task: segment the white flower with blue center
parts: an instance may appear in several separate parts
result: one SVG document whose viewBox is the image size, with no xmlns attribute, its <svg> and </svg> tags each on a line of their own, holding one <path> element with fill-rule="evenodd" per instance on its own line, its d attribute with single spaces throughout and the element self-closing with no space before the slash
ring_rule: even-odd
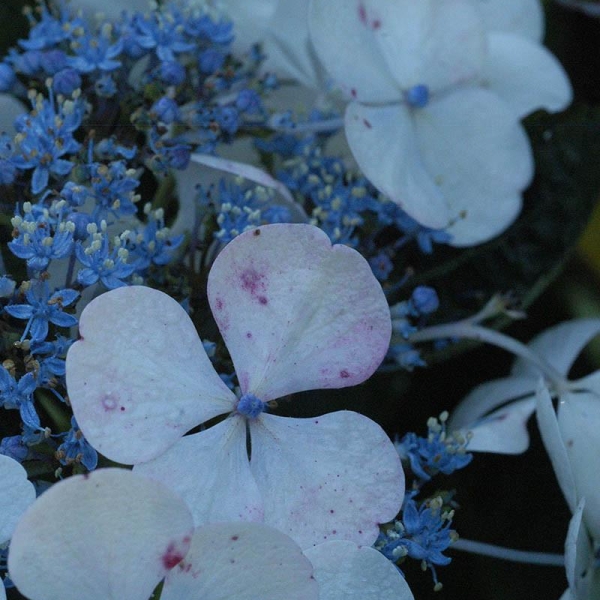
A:
<svg viewBox="0 0 600 600">
<path fill-rule="evenodd" d="M 309 27 L 315 52 L 327 70 L 350 99 L 345 115 L 345 134 L 358 165 L 373 184 L 421 224 L 434 229 L 444 229 L 452 235 L 451 245 L 468 246 L 484 242 L 505 230 L 521 211 L 522 193 L 532 179 L 534 168 L 531 147 L 519 119 L 539 108 L 555 111 L 566 107 L 572 98 L 567 76 L 555 57 L 536 41 L 541 34 L 539 6 L 528 14 L 517 3 L 483 2 L 479 0 L 399 0 L 391 3 L 386 0 L 312 0 L 309 12 Z M 505 15 L 496 22 L 495 15 L 503 10 Z"/>
<path fill-rule="evenodd" d="M 326 234 L 314 226 L 299 224 L 272 224 L 243 233 L 225 247 L 215 261 L 208 279 L 208 302 L 232 358 L 241 389 L 240 399 L 229 389 L 213 369 L 191 320 L 180 305 L 162 292 L 143 287 L 121 287 L 97 298 L 87 306 L 80 320 L 81 339 L 69 349 L 66 372 L 67 387 L 74 414 L 88 442 L 111 460 L 136 465 L 134 470 L 165 483 L 188 502 L 197 524 L 233 520 L 264 521 L 290 536 L 304 548 L 332 539 L 343 539 L 370 546 L 378 536 L 378 524 L 395 518 L 404 496 L 404 478 L 399 458 L 391 441 L 375 422 L 349 410 L 306 419 L 285 418 L 263 412 L 268 402 L 304 390 L 348 387 L 365 381 L 377 368 L 387 352 L 391 333 L 391 319 L 386 299 L 366 260 L 348 246 L 332 246 Z M 230 416 L 203 431 L 183 437 L 186 432 L 220 415 Z"/>
</svg>

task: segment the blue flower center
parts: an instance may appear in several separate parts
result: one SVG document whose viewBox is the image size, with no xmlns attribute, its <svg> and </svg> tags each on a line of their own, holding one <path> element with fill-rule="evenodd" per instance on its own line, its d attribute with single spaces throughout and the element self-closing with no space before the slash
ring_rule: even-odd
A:
<svg viewBox="0 0 600 600">
<path fill-rule="evenodd" d="M 429 87 L 423 84 L 419 84 L 412 87 L 406 91 L 404 95 L 406 101 L 409 106 L 416 108 L 423 108 L 428 104 L 429 100 Z"/>
<path fill-rule="evenodd" d="M 254 419 L 260 415 L 266 408 L 266 404 L 254 395 L 252 394 L 245 394 L 239 399 L 236 409 L 237 413 L 245 416 L 250 419 Z"/>
</svg>

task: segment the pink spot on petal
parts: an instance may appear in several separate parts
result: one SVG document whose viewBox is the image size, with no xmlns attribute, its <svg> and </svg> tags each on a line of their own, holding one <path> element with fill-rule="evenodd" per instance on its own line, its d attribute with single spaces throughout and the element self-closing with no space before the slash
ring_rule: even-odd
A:
<svg viewBox="0 0 600 600">
<path fill-rule="evenodd" d="M 222 310 L 223 308 L 223 302 L 221 298 L 217 298 L 216 301 L 215 305 L 217 310 Z"/>
<path fill-rule="evenodd" d="M 111 392 L 106 392 L 102 398 L 101 402 L 104 409 L 107 412 L 114 411 L 117 407 L 118 401 L 118 397 Z"/>
<path fill-rule="evenodd" d="M 162 556 L 162 563 L 165 569 L 169 570 L 175 567 L 184 558 L 184 554 L 176 548 L 174 543 L 170 543 L 165 552 Z"/>
<path fill-rule="evenodd" d="M 350 377 L 350 375 L 347 370 L 343 369 L 345 370 L 341 370 L 339 376 L 344 379 Z"/>
<path fill-rule="evenodd" d="M 360 20 L 362 24 L 367 25 L 367 15 L 365 7 L 363 3 L 361 2 L 358 7 L 358 12 L 359 20 Z"/>
<path fill-rule="evenodd" d="M 371 24 L 371 26 L 373 30 L 377 30 L 380 29 L 381 25 L 381 21 L 379 19 L 375 19 Z"/>
<path fill-rule="evenodd" d="M 252 338 L 252 334 L 251 332 L 247 332 L 246 334 L 246 338 L 250 339 Z"/>
<path fill-rule="evenodd" d="M 260 303 L 260 304 L 265 305 L 269 302 L 265 296 L 259 296 L 258 299 Z"/>
<path fill-rule="evenodd" d="M 372 127 L 372 124 L 366 119 L 363 119 L 363 124 L 369 129 L 373 128 Z"/>
<path fill-rule="evenodd" d="M 231 541 L 235 541 L 239 540 L 239 536 L 238 535 L 234 535 L 230 537 Z"/>
</svg>

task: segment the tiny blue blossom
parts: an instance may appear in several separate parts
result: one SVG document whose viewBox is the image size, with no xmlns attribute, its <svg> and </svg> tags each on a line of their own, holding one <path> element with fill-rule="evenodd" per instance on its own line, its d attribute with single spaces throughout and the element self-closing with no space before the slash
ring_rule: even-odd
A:
<svg viewBox="0 0 600 600">
<path fill-rule="evenodd" d="M 62 465 L 69 465 L 75 463 L 80 463 L 84 465 L 89 472 L 96 468 L 98 461 L 98 455 L 96 451 L 87 441 L 80 430 L 74 416 L 71 419 L 71 429 L 65 434 L 63 443 L 59 445 L 55 454 Z"/>
</svg>

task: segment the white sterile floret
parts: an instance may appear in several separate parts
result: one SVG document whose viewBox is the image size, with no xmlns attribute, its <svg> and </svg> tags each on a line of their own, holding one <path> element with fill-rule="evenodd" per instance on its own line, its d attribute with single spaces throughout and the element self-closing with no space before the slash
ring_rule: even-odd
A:
<svg viewBox="0 0 600 600">
<path fill-rule="evenodd" d="M 142 287 L 122 287 L 95 298 L 86 308 L 80 319 L 81 339 L 69 349 L 66 371 L 67 386 L 74 413 L 87 440 L 101 453 L 118 462 L 136 465 L 136 471 L 164 482 L 186 500 L 197 524 L 231 520 L 262 521 L 291 536 L 303 549 L 330 539 L 347 539 L 370 546 L 378 536 L 378 524 L 395 518 L 404 495 L 404 479 L 399 458 L 391 441 L 377 424 L 356 412 L 342 411 L 310 419 L 287 418 L 264 413 L 266 402 L 304 390 L 348 387 L 365 381 L 377 369 L 387 350 L 391 333 L 391 320 L 387 301 L 366 260 L 348 246 L 332 245 L 325 233 L 314 226 L 298 224 L 271 224 L 243 233 L 225 247 L 214 262 L 208 280 L 208 300 L 235 367 L 242 395 L 239 400 L 214 371 L 191 320 L 179 303 L 162 292 Z M 224 413 L 230 417 L 198 433 L 181 437 L 196 426 Z M 247 430 L 251 439 L 251 457 L 247 448 Z"/>
<path fill-rule="evenodd" d="M 537 109 L 560 110 L 571 101 L 571 87 L 559 62 L 535 40 L 539 28 L 530 22 L 525 23 L 511 2 L 510 20 L 501 20 L 497 28 L 490 21 L 498 6 L 481 11 L 481 0 L 396 0 L 311 0 L 309 15 L 311 39 L 319 59 L 350 100 L 345 112 L 345 130 L 348 143 L 360 168 L 373 184 L 422 225 L 450 232 L 453 246 L 470 246 L 490 239 L 508 227 L 521 211 L 521 195 L 532 179 L 534 168 L 531 147 L 519 119 Z"/>
<path fill-rule="evenodd" d="M 7 542 L 11 537 L 15 526 L 22 514 L 35 499 L 35 490 L 33 484 L 28 481 L 25 469 L 15 459 L 0 454 L 0 479 L 2 483 L 0 487 L 0 546 Z"/>
</svg>

